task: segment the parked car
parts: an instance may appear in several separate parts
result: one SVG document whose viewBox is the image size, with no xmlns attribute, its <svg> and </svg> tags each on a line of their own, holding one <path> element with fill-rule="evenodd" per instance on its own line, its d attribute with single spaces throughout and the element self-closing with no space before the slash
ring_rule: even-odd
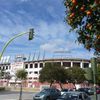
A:
<svg viewBox="0 0 100 100">
<path fill-rule="evenodd" d="M 91 100 L 91 99 L 85 92 L 71 91 L 69 92 L 67 92 L 60 96 L 57 100 Z"/>
<path fill-rule="evenodd" d="M 62 95 L 70 90 L 66 89 L 62 89 L 61 91 L 61 95 Z"/>
<path fill-rule="evenodd" d="M 99 94 L 100 94 L 100 88 L 97 87 L 96 89 L 96 93 Z"/>
<path fill-rule="evenodd" d="M 35 95 L 33 96 L 33 100 L 56 100 L 60 95 L 61 97 L 61 94 L 59 90 L 55 88 L 47 88 L 45 89 L 44 89 Z"/>
<path fill-rule="evenodd" d="M 94 92 L 93 88 L 79 88 L 78 91 L 87 93 L 89 95 L 93 95 L 94 93 Z"/>
</svg>

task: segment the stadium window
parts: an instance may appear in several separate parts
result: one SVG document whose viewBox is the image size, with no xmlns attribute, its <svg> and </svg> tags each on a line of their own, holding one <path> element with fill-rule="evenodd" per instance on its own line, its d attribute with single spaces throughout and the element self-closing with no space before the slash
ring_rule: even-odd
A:
<svg viewBox="0 0 100 100">
<path fill-rule="evenodd" d="M 38 68 L 38 64 L 36 62 L 34 67 L 37 68 Z"/>
<path fill-rule="evenodd" d="M 39 78 L 35 77 L 33 78 L 36 80 Z"/>
<path fill-rule="evenodd" d="M 61 66 L 61 62 L 53 62 L 53 65 L 60 66 Z"/>
<path fill-rule="evenodd" d="M 27 69 L 28 68 L 28 64 L 25 64 L 25 69 Z"/>
<path fill-rule="evenodd" d="M 80 67 L 80 62 L 73 62 L 73 67 Z"/>
<path fill-rule="evenodd" d="M 89 63 L 83 63 L 83 67 L 86 68 L 90 67 L 89 66 Z"/>
<path fill-rule="evenodd" d="M 31 77 L 27 78 L 30 80 L 33 78 Z"/>
<path fill-rule="evenodd" d="M 6 66 L 6 71 L 8 68 L 8 66 Z"/>
<path fill-rule="evenodd" d="M 38 74 L 37 70 L 36 72 L 35 70 L 34 74 Z"/>
<path fill-rule="evenodd" d="M 40 63 L 40 68 L 43 68 L 43 63 Z"/>
<path fill-rule="evenodd" d="M 30 68 L 33 68 L 33 64 L 30 64 Z"/>
<path fill-rule="evenodd" d="M 63 62 L 63 66 L 66 67 L 71 67 L 71 62 Z"/>
<path fill-rule="evenodd" d="M 32 74 L 34 72 L 30 71 L 29 74 Z"/>
</svg>

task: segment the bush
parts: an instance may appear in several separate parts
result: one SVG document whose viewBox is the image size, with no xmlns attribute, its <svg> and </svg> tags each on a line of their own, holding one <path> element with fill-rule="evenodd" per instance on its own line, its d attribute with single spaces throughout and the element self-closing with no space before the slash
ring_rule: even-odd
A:
<svg viewBox="0 0 100 100">
<path fill-rule="evenodd" d="M 0 87 L 0 91 L 6 90 L 5 89 L 5 87 Z"/>
</svg>

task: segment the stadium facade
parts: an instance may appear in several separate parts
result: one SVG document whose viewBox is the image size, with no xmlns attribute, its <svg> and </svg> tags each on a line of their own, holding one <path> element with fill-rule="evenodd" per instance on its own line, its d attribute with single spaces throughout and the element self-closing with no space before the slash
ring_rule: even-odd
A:
<svg viewBox="0 0 100 100">
<path fill-rule="evenodd" d="M 49 62 L 56 63 L 57 63 L 61 65 L 62 67 L 67 68 L 74 67 L 87 68 L 91 67 L 91 65 L 90 60 L 86 59 L 70 58 L 57 58 L 49 59 L 35 60 L 29 61 L 25 60 L 25 57 L 21 55 L 22 56 L 16 56 L 14 60 L 12 61 L 14 62 L 10 62 L 10 57 L 7 58 L 7 57 L 2 58 L 2 60 L 0 63 L 0 70 L 4 70 L 5 72 L 9 72 L 12 77 L 9 81 L 9 85 L 11 85 L 15 84 L 15 80 L 17 83 L 20 83 L 20 81 L 16 81 L 16 79 L 15 74 L 17 70 L 22 69 L 24 68 L 27 72 L 28 74 L 27 81 L 27 85 L 28 87 L 32 86 L 34 82 L 38 82 L 39 80 L 40 70 L 46 65 L 44 64 Z M 4 81 L 6 85 L 6 80 L 3 79 L 3 80 L 0 81 Z M 3 61 L 4 58 L 5 61 Z"/>
</svg>

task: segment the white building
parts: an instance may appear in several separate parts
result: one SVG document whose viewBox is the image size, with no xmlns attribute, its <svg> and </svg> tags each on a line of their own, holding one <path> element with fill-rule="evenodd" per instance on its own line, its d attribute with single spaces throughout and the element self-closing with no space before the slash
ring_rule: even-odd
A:
<svg viewBox="0 0 100 100">
<path fill-rule="evenodd" d="M 7 72 L 11 72 L 9 73 L 13 76 L 12 79 L 8 82 L 13 83 L 14 83 L 16 78 L 15 79 L 15 74 L 18 69 L 23 69 L 24 67 L 28 74 L 27 80 L 28 84 L 28 86 L 30 86 L 34 83 L 32 82 L 38 82 L 39 77 L 40 73 L 40 71 L 45 65 L 45 63 L 50 62 L 57 63 L 61 65 L 62 67 L 66 68 L 73 67 L 77 67 L 75 66 L 82 68 L 87 68 L 91 67 L 90 60 L 84 59 L 73 59 L 75 58 L 69 59 L 70 58 L 62 59 L 57 59 L 59 58 L 53 59 L 47 59 L 41 60 L 27 61 L 23 60 L 23 57 L 19 56 L 13 61 L 15 62 L 8 63 L 4 63 L 4 62 L 0 64 L 0 69 L 3 69 Z"/>
</svg>

